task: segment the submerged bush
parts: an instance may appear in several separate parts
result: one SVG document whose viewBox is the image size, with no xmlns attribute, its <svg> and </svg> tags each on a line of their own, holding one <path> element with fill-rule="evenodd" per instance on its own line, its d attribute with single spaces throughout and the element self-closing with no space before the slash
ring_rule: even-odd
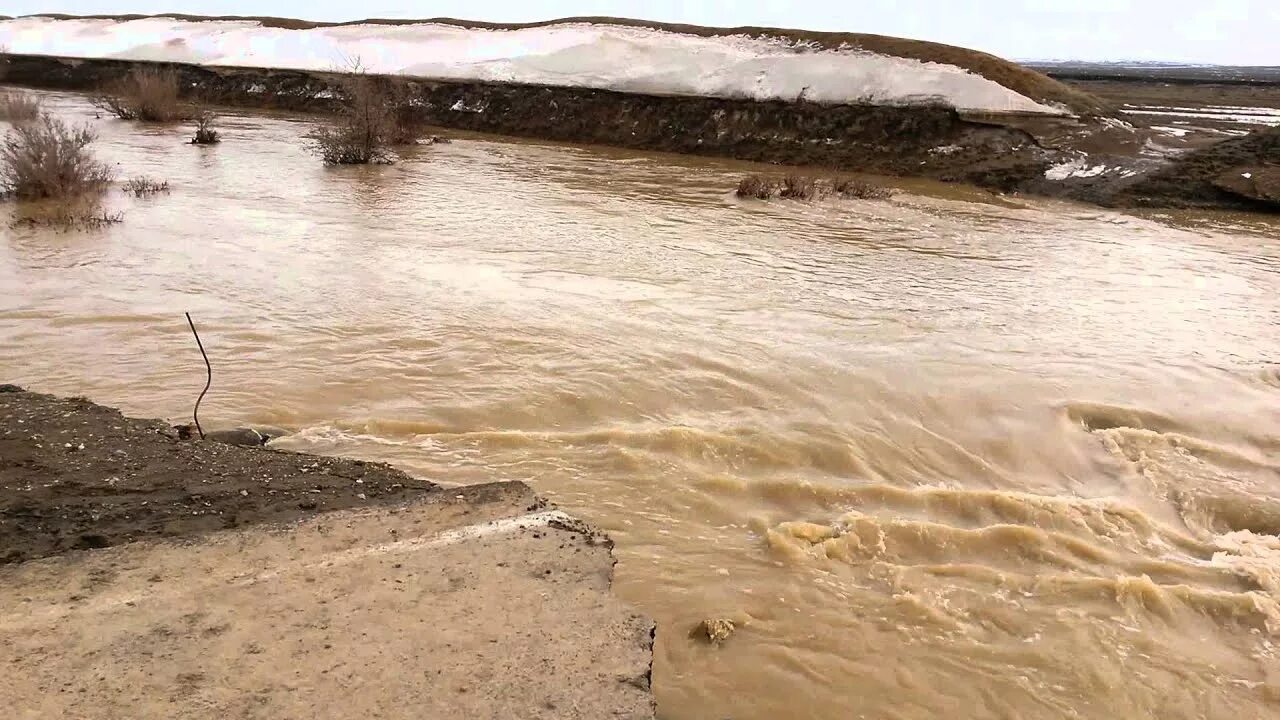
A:
<svg viewBox="0 0 1280 720">
<path fill-rule="evenodd" d="M 39 116 L 41 108 L 39 98 L 29 93 L 13 91 L 0 93 L 0 121 L 5 121 L 15 124 L 33 121 Z"/>
<path fill-rule="evenodd" d="M 779 196 L 785 198 L 809 200 L 817 196 L 819 191 L 816 179 L 812 177 L 794 174 L 789 174 L 783 178 L 779 192 Z"/>
<path fill-rule="evenodd" d="M 893 196 L 891 189 L 853 178 L 826 179 L 792 173 L 778 180 L 773 180 L 757 175 L 746 176 L 740 182 L 736 192 L 737 197 L 759 199 L 769 199 L 775 197 L 804 200 L 822 199 L 833 194 L 843 198 L 864 199 L 886 199 Z"/>
<path fill-rule="evenodd" d="M 735 194 L 740 197 L 759 199 L 767 199 L 773 196 L 775 189 L 774 184 L 759 175 L 750 175 L 741 180 Z"/>
<path fill-rule="evenodd" d="M 60 231 L 100 229 L 123 221 L 123 214 L 118 212 L 109 212 L 99 205 L 96 198 L 83 197 L 75 199 L 29 204 L 16 211 L 10 224 L 11 228 L 49 228 Z"/>
<path fill-rule="evenodd" d="M 91 99 L 92 104 L 102 110 L 125 120 L 136 120 L 156 122 L 174 122 L 184 118 L 184 109 L 179 99 L 179 76 L 176 70 L 155 68 L 135 68 L 125 77 L 110 83 Z"/>
<path fill-rule="evenodd" d="M 425 128 L 406 99 L 405 87 L 387 79 L 369 76 L 357 62 L 342 78 L 337 96 L 338 108 L 331 122 L 312 131 L 308 136 L 313 150 L 327 164 L 335 165 L 380 163 L 389 164 L 396 160 L 390 148 L 399 145 L 415 144 L 425 133 Z"/>
<path fill-rule="evenodd" d="M 125 182 L 123 187 L 126 192 L 140 198 L 161 193 L 167 193 L 170 189 L 168 181 L 157 181 L 144 176 L 138 176 Z"/>
<path fill-rule="evenodd" d="M 112 172 L 108 166 L 96 160 L 90 148 L 97 137 L 88 126 L 71 127 L 60 119 L 46 113 L 39 113 L 35 120 L 16 125 L 5 137 L 0 147 L 0 194 L 27 200 L 74 198 L 103 192 L 111 180 Z"/>
<path fill-rule="evenodd" d="M 833 182 L 833 188 L 834 192 L 844 198 L 865 199 L 888 199 L 894 194 L 891 189 L 861 180 L 849 178 L 842 178 Z"/>
<path fill-rule="evenodd" d="M 219 133 L 213 128 L 213 124 L 216 117 L 211 111 L 201 111 L 195 115 L 195 133 L 191 141 L 192 144 L 203 145 L 216 144 L 221 141 Z"/>
</svg>

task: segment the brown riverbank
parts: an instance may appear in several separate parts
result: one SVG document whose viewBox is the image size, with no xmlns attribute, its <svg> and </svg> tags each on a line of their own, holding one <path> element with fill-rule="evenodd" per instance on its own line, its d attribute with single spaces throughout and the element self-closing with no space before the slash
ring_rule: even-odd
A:
<svg viewBox="0 0 1280 720">
<path fill-rule="evenodd" d="M 649 686 L 653 625 L 611 596 L 612 545 L 603 535 L 547 506 L 522 483 L 499 483 L 446 490 L 378 463 L 182 440 L 163 422 L 132 419 L 83 399 L 64 399 L 6 387 L 0 394 L 0 541 L 5 549 L 0 577 L 0 660 L 7 672 L 0 702 L 18 717 L 408 717 L 653 718 Z"/>
<path fill-rule="evenodd" d="M 0 392 L 0 562 L 14 562 L 60 554 L 70 550 L 108 547 L 148 538 L 182 538 L 245 525 L 290 522 L 330 510 L 404 503 L 439 489 L 435 484 L 411 477 L 385 464 L 182 440 L 174 428 L 160 421 L 126 418 L 117 411 L 82 398 L 67 399 L 27 392 Z"/>
<path fill-rule="evenodd" d="M 942 106 L 827 105 L 815 103 L 701 97 L 644 95 L 583 88 L 408 78 L 383 79 L 403 85 L 417 121 L 431 126 L 521 137 L 826 168 L 831 170 L 968 183 L 1001 192 L 1017 192 L 1119 207 L 1193 207 L 1272 211 L 1276 203 L 1201 182 L 1199 165 L 1182 163 L 1181 153 L 1212 146 L 1231 135 L 1196 134 L 1182 139 L 1163 135 L 1142 118 L 1130 116 L 1133 125 L 1102 117 L 1033 118 L 965 113 Z M 190 96 L 219 105 L 324 114 L 332 111 L 341 76 L 323 72 L 165 64 L 176 71 Z M 6 57 L 6 82 L 24 86 L 88 92 L 113 82 L 144 62 L 10 55 Z M 1237 159 L 1239 165 L 1265 165 L 1274 161 L 1262 156 Z M 1248 142 L 1243 147 L 1269 147 L 1269 142 Z M 1055 169 L 1070 168 L 1065 177 L 1054 177 Z"/>
</svg>

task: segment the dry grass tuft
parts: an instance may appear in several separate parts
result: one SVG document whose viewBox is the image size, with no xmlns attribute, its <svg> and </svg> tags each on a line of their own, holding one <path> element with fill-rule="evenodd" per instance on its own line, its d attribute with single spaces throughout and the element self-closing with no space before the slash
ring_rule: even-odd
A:
<svg viewBox="0 0 1280 720">
<path fill-rule="evenodd" d="M 109 84 L 90 100 L 93 105 L 124 120 L 138 120 L 152 122 L 175 122 L 185 118 L 185 110 L 179 98 L 179 75 L 174 69 L 136 68 L 125 77 Z"/>
<path fill-rule="evenodd" d="M 838 195 L 845 198 L 860 199 L 890 199 L 894 193 L 891 189 L 861 180 L 850 178 L 843 178 L 833 181 L 833 191 Z"/>
<path fill-rule="evenodd" d="M 773 196 L 775 189 L 775 184 L 758 175 L 751 175 L 745 177 L 741 180 L 735 194 L 739 197 L 758 199 L 768 199 Z"/>
<path fill-rule="evenodd" d="M 39 116 L 41 109 L 40 101 L 36 96 L 29 93 L 14 91 L 0 93 L 0 120 L 15 124 L 33 121 Z"/>
<path fill-rule="evenodd" d="M 213 126 L 216 117 L 211 111 L 201 111 L 195 116 L 194 121 L 196 126 L 195 133 L 191 141 L 192 144 L 201 145 L 207 145 L 216 144 L 221 142 L 221 138 L 218 132 Z"/>
<path fill-rule="evenodd" d="M 124 183 L 123 188 L 126 192 L 138 198 L 145 197 L 161 193 L 168 193 L 170 189 L 168 181 L 157 181 L 144 176 L 138 176 L 129 180 Z"/>
<path fill-rule="evenodd" d="M 90 147 L 97 137 L 88 126 L 72 127 L 60 119 L 42 112 L 35 120 L 17 125 L 6 135 L 0 146 L 0 195 L 26 200 L 67 199 L 102 193 L 111 181 L 112 173 L 110 167 L 95 160 Z"/>
</svg>

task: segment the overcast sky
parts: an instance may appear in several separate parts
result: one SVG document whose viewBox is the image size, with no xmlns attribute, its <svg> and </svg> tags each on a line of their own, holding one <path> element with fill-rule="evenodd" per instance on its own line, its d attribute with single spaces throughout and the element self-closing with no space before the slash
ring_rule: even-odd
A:
<svg viewBox="0 0 1280 720">
<path fill-rule="evenodd" d="M 683 2 L 679 0 L 445 0 L 0 0 L 0 14 L 20 15 L 54 11 L 72 14 L 181 12 L 194 14 L 265 15 L 321 20 L 352 20 L 370 17 L 409 18 L 444 16 L 504 22 L 539 20 L 572 15 L 606 15 L 723 26 L 754 25 L 875 33 L 925 39 L 981 49 L 1012 59 L 1155 60 L 1280 65 L 1280 0 L 863 0 L 708 0 Z"/>
</svg>

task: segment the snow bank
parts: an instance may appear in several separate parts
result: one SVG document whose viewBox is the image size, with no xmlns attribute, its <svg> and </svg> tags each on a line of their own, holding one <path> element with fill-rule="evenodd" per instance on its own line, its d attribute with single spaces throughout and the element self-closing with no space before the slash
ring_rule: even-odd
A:
<svg viewBox="0 0 1280 720">
<path fill-rule="evenodd" d="M 0 44 L 14 53 L 184 62 L 198 64 L 320 70 L 342 69 L 357 57 L 370 72 L 447 79 L 494 81 L 584 87 L 653 94 L 809 100 L 828 103 L 863 102 L 898 105 L 938 100 L 960 109 L 993 112 L 1064 114 L 1061 110 L 1034 101 L 995 82 L 955 66 L 851 50 L 817 51 L 772 40 L 741 36 L 708 38 L 642 28 L 576 23 L 515 30 L 480 30 L 438 24 L 346 26 L 296 30 L 263 27 L 256 22 L 186 21 L 158 18 L 129 21 L 23 18 L 0 22 Z"/>
</svg>

